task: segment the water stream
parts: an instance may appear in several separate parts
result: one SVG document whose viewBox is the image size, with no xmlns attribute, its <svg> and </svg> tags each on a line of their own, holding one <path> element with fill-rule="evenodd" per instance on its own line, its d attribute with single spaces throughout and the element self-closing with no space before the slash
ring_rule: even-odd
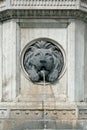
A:
<svg viewBox="0 0 87 130">
<path fill-rule="evenodd" d="M 44 126 L 44 130 L 46 130 L 47 126 L 46 121 L 46 110 L 45 106 L 46 98 L 46 91 L 45 86 L 46 88 L 45 75 L 44 71 L 45 70 L 41 71 L 43 78 L 43 84 L 44 82 L 43 86 L 44 84 L 43 91 L 43 99 L 42 104 L 43 110 L 43 114 Z"/>
</svg>

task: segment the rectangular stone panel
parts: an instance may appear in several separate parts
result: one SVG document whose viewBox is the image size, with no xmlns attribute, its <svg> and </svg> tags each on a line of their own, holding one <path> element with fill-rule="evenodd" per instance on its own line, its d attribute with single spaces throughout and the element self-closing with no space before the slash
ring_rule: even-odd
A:
<svg viewBox="0 0 87 130">
<path fill-rule="evenodd" d="M 3 63 L 2 61 L 3 65 L 2 65 L 3 67 L 3 76 L 2 74 L 3 82 L 2 84 L 3 88 L 3 94 L 2 92 L 3 97 L 3 101 L 12 101 L 16 96 L 16 22 L 12 21 L 7 21 L 3 23 L 3 34 L 2 39 L 3 37 L 2 45 L 3 43 L 2 47 L 3 45 L 2 49 L 3 57 L 2 56 Z"/>
<path fill-rule="evenodd" d="M 57 21 L 53 22 L 53 26 L 52 28 L 48 28 L 47 24 L 44 29 L 43 25 L 41 28 L 41 26 L 39 27 L 40 22 L 37 19 L 37 21 L 34 26 L 36 27 L 31 28 L 27 26 L 25 29 L 23 25 L 23 29 L 22 26 L 22 22 L 21 25 L 21 52 L 22 50 L 25 46 L 26 45 L 31 41 L 38 38 L 48 38 L 52 39 L 56 41 L 64 48 L 66 54 L 67 56 L 67 29 L 68 28 L 64 27 L 64 22 L 62 27 L 62 22 L 60 22 L 61 26 L 60 28 L 55 28 L 55 22 L 57 26 Z M 56 84 L 51 85 L 51 89 L 53 93 L 54 98 L 55 96 L 56 101 L 66 101 L 67 95 L 67 71 L 62 78 L 57 82 L 56 83 Z M 40 88 L 41 87 L 35 87 L 36 85 L 31 82 L 32 81 L 27 80 L 22 71 L 21 72 L 21 93 L 22 95 L 26 95 L 26 92 L 28 96 L 29 95 L 32 93 L 32 95 L 35 94 L 34 92 L 36 89 L 36 94 L 38 94 L 37 90 L 38 92 Z M 32 91 L 33 89 L 31 88 L 34 88 L 34 91 Z M 66 26 L 66 21 L 65 24 Z M 37 27 L 38 24 L 38 29 Z M 39 24 L 37 23 L 39 22 Z M 29 25 L 29 22 L 28 23 Z M 52 25 L 52 22 L 51 23 Z M 26 27 L 26 24 L 25 25 Z M 33 97 L 34 99 L 34 96 Z"/>
</svg>

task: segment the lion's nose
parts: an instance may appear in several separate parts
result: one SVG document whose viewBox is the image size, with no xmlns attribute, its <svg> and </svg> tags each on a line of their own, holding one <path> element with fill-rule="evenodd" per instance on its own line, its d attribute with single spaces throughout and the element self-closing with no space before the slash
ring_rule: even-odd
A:
<svg viewBox="0 0 87 130">
<path fill-rule="evenodd" d="M 46 61 L 44 60 L 40 60 L 41 63 L 46 63 Z"/>
</svg>

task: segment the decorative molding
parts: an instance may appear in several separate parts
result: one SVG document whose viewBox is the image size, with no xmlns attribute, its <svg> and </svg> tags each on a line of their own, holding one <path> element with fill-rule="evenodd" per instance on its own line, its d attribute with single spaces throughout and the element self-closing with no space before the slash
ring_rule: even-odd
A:
<svg viewBox="0 0 87 130">
<path fill-rule="evenodd" d="M 82 10 L 87 12 L 87 1 L 85 0 L 2 0 L 4 1 L 0 1 L 0 11 L 3 11 L 9 9 L 9 10 L 14 9 L 28 9 L 26 10 L 31 9 L 49 9 L 53 10 L 51 9 L 62 10 L 60 9 L 64 10 L 62 9 L 69 10 Z"/>
<path fill-rule="evenodd" d="M 39 120 L 43 119 L 43 111 L 44 113 L 43 109 L 35 109 L 23 108 L 23 107 L 22 105 L 20 109 L 20 105 L 18 109 L 18 106 L 14 108 L 13 109 L 10 105 L 9 108 L 4 108 L 4 107 L 0 109 L 0 118 L 2 119 L 7 118 L 16 119 L 14 118 L 19 119 L 19 118 L 24 119 L 35 120 Z M 49 109 L 45 110 L 46 114 L 46 119 L 50 120 L 49 119 L 64 120 L 70 120 L 68 119 L 73 120 L 74 118 L 74 120 L 78 118 L 78 119 L 82 120 L 80 119 L 87 119 L 87 109 L 83 108 L 85 109 L 78 108 L 78 114 L 77 111 L 74 107 L 74 109 L 72 108 L 73 109 L 69 108 L 60 108 L 58 109 Z"/>
<path fill-rule="evenodd" d="M 84 21 L 87 21 L 87 16 L 86 12 L 81 11 L 77 10 L 7 10 L 0 13 L 0 21 L 2 21 L 10 19 L 33 19 L 38 18 L 42 19 L 46 18 L 46 19 L 50 18 L 54 18 L 59 19 L 59 18 L 64 19 L 62 18 L 67 19 L 67 18 L 70 19 L 80 19 Z"/>
<path fill-rule="evenodd" d="M 79 112 L 79 119 L 87 119 L 87 109 L 80 109 Z"/>
<path fill-rule="evenodd" d="M 87 0 L 81 0 L 80 5 L 82 7 L 87 9 Z"/>
<path fill-rule="evenodd" d="M 33 111 L 28 109 L 20 110 L 19 109 L 17 110 L 11 109 L 10 114 L 10 118 L 27 118 L 31 120 L 34 119 L 32 120 L 37 120 L 35 119 L 40 120 L 42 119 L 43 121 L 43 112 L 45 111 L 41 110 L 33 110 Z M 46 117 L 45 118 L 49 120 L 51 119 L 55 119 L 57 120 L 60 119 L 58 120 L 62 119 L 60 120 L 65 119 L 72 119 L 70 120 L 75 119 L 76 119 L 76 114 L 75 110 L 46 110 L 45 113 L 46 111 L 45 115 Z"/>
<path fill-rule="evenodd" d="M 14 118 L 18 119 L 21 118 L 21 119 L 36 120 L 43 120 L 43 116 L 44 112 L 43 110 L 34 109 L 36 110 L 26 109 L 22 109 L 24 108 L 20 109 L 8 109 L 10 110 L 6 109 L 0 109 L 0 118 L 2 119 L 6 118 L 10 118 L 13 119 L 11 118 L 16 119 Z M 48 120 L 52 119 L 55 120 L 53 119 L 60 120 L 65 120 L 70 119 L 71 120 L 76 119 L 76 111 L 73 109 L 59 109 L 61 110 L 55 109 L 57 110 L 45 110 L 45 115 L 47 117 L 44 117 Z"/>
<path fill-rule="evenodd" d="M 66 6 L 70 7 L 68 6 L 72 7 L 77 5 L 77 1 L 75 0 L 65 0 L 67 1 L 63 0 L 11 0 L 11 3 L 9 3 L 13 6 L 35 6 L 33 7 L 38 6 L 38 7 L 42 6 L 43 7 L 48 6 L 49 9 L 49 6 L 59 6 L 57 7 L 62 6 Z"/>
<path fill-rule="evenodd" d="M 21 102 L 11 103 L 12 102 L 8 103 L 4 102 L 6 103 L 0 103 L 0 117 L 1 119 L 8 118 L 6 119 L 10 118 L 9 119 L 11 118 L 16 119 L 14 118 L 19 119 L 19 118 L 24 119 L 22 118 L 32 120 L 33 118 L 37 120 L 42 119 L 43 112 L 42 105 L 36 108 L 36 103 L 32 102 L 25 103 Z M 47 119 L 51 119 L 64 120 L 73 120 L 77 119 L 80 120 L 87 119 L 87 105 L 86 103 L 82 103 L 75 105 L 77 104 L 71 104 L 71 107 L 70 104 L 62 103 L 64 104 L 59 104 L 55 106 L 52 107 L 52 104 L 51 104 L 45 107 Z M 49 102 L 47 103 L 49 104 Z"/>
<path fill-rule="evenodd" d="M 37 9 L 35 8 L 39 9 L 37 8 L 41 9 L 39 8 L 44 9 L 48 9 L 46 8 L 50 9 L 48 8 L 53 9 L 64 9 L 62 8 L 67 9 L 77 9 L 79 7 L 78 2 L 78 0 L 10 0 L 12 1 L 8 0 L 4 0 L 6 1 L 2 1 L 0 6 L 2 11 L 3 10 L 4 10 L 5 7 L 7 8 L 12 9 L 19 9 L 20 8 L 21 9 L 26 8 L 24 9 L 28 8 L 26 9 L 32 8 Z M 2 4 L 5 4 L 5 6 L 4 8 L 3 6 L 2 8 Z"/>
</svg>

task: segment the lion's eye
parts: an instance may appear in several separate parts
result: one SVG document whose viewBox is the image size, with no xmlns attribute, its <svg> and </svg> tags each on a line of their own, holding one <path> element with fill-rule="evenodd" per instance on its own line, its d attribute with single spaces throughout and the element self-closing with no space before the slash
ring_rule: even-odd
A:
<svg viewBox="0 0 87 130">
<path fill-rule="evenodd" d="M 35 56 L 39 56 L 40 54 L 41 53 L 37 53 L 36 55 L 35 53 Z"/>
<path fill-rule="evenodd" d="M 47 56 L 51 56 L 52 55 L 48 53 L 44 54 Z"/>
</svg>

